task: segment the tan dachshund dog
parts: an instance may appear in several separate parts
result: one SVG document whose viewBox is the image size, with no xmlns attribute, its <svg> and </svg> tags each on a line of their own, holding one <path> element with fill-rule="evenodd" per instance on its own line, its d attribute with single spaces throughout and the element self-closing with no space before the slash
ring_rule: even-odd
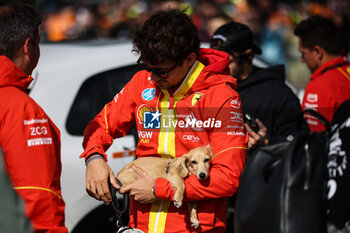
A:
<svg viewBox="0 0 350 233">
<path fill-rule="evenodd" d="M 170 160 L 168 158 L 148 157 L 143 157 L 133 161 L 128 164 L 117 174 L 116 178 L 120 181 L 123 186 L 129 185 L 137 180 L 138 176 L 131 167 L 133 165 L 139 168 L 154 179 L 159 178 L 165 178 L 169 181 L 175 192 L 173 199 L 174 199 L 174 204 L 178 209 L 182 204 L 183 196 L 185 191 L 184 178 L 192 174 L 196 175 L 200 181 L 209 177 L 210 164 L 213 157 L 213 153 L 210 145 L 195 148 L 191 150 L 186 154 L 180 157 Z M 195 229 L 200 225 L 197 217 L 197 202 L 188 202 L 191 224 Z"/>
</svg>

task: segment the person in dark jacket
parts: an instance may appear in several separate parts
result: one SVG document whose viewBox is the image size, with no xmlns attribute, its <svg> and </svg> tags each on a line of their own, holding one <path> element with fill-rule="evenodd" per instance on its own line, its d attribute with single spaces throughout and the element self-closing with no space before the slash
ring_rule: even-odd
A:
<svg viewBox="0 0 350 233">
<path fill-rule="evenodd" d="M 300 101 L 290 88 L 285 83 L 285 70 L 283 65 L 279 65 L 266 68 L 260 68 L 253 65 L 252 62 L 254 55 L 262 53 L 261 49 L 253 42 L 253 36 L 251 31 L 246 25 L 236 22 L 230 22 L 217 29 L 211 39 L 211 48 L 217 49 L 229 53 L 230 57 L 230 65 L 231 75 L 237 79 L 238 85 L 237 90 L 241 99 L 244 114 L 248 114 L 258 122 L 259 130 L 256 132 L 246 125 L 250 138 L 249 143 L 249 148 L 253 148 L 259 146 L 284 141 L 296 131 L 296 119 L 301 110 Z"/>
<path fill-rule="evenodd" d="M 247 124 L 245 124 L 249 135 L 248 152 L 248 157 L 256 147 L 284 141 L 296 131 L 296 120 L 301 111 L 300 101 L 290 88 L 285 83 L 285 70 L 283 65 L 279 65 L 266 68 L 260 68 L 253 65 L 252 62 L 254 55 L 262 53 L 261 49 L 253 41 L 253 36 L 251 31 L 246 25 L 236 22 L 229 22 L 216 30 L 211 39 L 211 48 L 221 50 L 227 52 L 230 56 L 230 66 L 231 75 L 237 79 L 237 88 L 242 104 L 242 108 L 244 115 L 248 114 L 252 119 L 256 119 L 257 129 L 255 130 Z M 234 196 L 228 199 L 227 229 L 226 233 L 233 233 L 233 209 L 235 201 Z"/>
</svg>

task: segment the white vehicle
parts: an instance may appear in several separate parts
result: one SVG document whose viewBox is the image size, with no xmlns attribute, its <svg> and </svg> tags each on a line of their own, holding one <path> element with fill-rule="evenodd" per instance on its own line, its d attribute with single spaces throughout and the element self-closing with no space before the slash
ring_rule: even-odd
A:
<svg viewBox="0 0 350 233">
<path fill-rule="evenodd" d="M 122 43 L 96 41 L 89 42 L 54 44 L 41 44 L 41 56 L 37 68 L 33 71 L 34 82 L 31 86 L 30 96 L 39 104 L 59 128 L 61 133 L 61 149 L 62 171 L 61 180 L 62 194 L 66 204 L 65 214 L 66 218 L 66 225 L 71 233 L 110 232 L 115 228 L 114 209 L 88 196 L 85 187 L 85 166 L 84 159 L 79 159 L 79 155 L 83 152 L 82 144 L 83 140 L 83 132 L 86 125 L 123 87 L 140 68 L 136 63 L 138 57 L 131 52 L 133 45 L 129 42 Z M 131 133 L 124 137 L 116 140 L 107 152 L 108 164 L 116 174 L 124 165 L 134 159 L 134 155 L 136 134 Z"/>
</svg>

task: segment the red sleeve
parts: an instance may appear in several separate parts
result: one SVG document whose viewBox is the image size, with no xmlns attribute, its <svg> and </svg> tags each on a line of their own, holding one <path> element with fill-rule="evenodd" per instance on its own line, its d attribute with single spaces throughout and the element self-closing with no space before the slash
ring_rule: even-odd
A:
<svg viewBox="0 0 350 233">
<path fill-rule="evenodd" d="M 23 93 L 22 96 L 11 96 L 5 108 L 1 104 L 4 115 L 1 118 L 1 130 L 0 136 L 1 146 L 4 152 L 6 167 L 14 188 L 24 200 L 26 214 L 32 222 L 35 231 L 46 232 L 69 232 L 64 225 L 64 211 L 65 205 L 61 195 L 60 178 L 61 173 L 60 150 L 60 136 L 57 128 L 39 106 L 32 100 Z"/>
<path fill-rule="evenodd" d="M 241 173 L 242 173 L 246 158 L 246 151 L 248 139 L 243 121 L 243 116 L 238 95 L 235 96 L 227 100 L 225 103 L 216 114 L 216 119 L 221 120 L 222 124 L 222 128 L 216 128 L 209 132 L 210 143 L 213 149 L 214 155 L 215 156 L 212 162 L 210 173 L 210 177 L 204 181 L 200 181 L 193 175 L 189 177 L 185 180 L 185 194 L 184 201 L 190 201 L 208 199 L 227 197 L 232 196 L 237 190 Z M 173 199 L 174 191 L 169 182 L 164 179 L 157 179 L 155 185 L 155 190 L 157 198 L 162 199 Z"/>
<path fill-rule="evenodd" d="M 333 117 L 335 111 L 334 98 L 330 92 L 328 92 L 327 87 L 321 83 L 317 82 L 311 81 L 307 86 L 304 94 L 302 106 L 302 110 L 308 109 L 312 109 L 316 111 L 326 118 L 329 121 L 331 121 Z M 305 114 L 305 117 L 311 131 L 316 132 L 321 132 L 325 130 L 325 126 L 316 118 L 309 114 Z"/>
<path fill-rule="evenodd" d="M 107 162 L 107 158 L 105 152 L 111 145 L 113 143 L 113 139 L 116 138 L 125 136 L 129 130 L 133 125 L 135 121 L 135 115 L 134 111 L 136 107 L 134 100 L 133 93 L 135 93 L 135 82 L 132 80 L 107 104 L 105 106 L 97 116 L 89 123 L 85 129 L 84 134 L 84 139 L 83 143 L 84 151 L 80 156 L 80 158 L 86 158 L 92 154 L 98 153 L 104 156 Z"/>
</svg>

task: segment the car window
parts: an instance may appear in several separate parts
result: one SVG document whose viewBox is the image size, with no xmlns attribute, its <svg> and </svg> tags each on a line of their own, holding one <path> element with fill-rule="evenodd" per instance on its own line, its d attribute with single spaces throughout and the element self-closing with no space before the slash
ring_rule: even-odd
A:
<svg viewBox="0 0 350 233">
<path fill-rule="evenodd" d="M 136 64 L 111 70 L 97 74 L 89 78 L 83 83 L 78 92 L 69 113 L 66 123 L 67 130 L 70 134 L 79 136 L 83 135 L 84 130 L 89 121 L 90 121 L 101 111 L 105 104 L 111 101 L 114 97 L 131 79 L 136 72 L 142 69 L 141 65 Z M 133 129 L 129 133 L 133 134 Z"/>
</svg>

